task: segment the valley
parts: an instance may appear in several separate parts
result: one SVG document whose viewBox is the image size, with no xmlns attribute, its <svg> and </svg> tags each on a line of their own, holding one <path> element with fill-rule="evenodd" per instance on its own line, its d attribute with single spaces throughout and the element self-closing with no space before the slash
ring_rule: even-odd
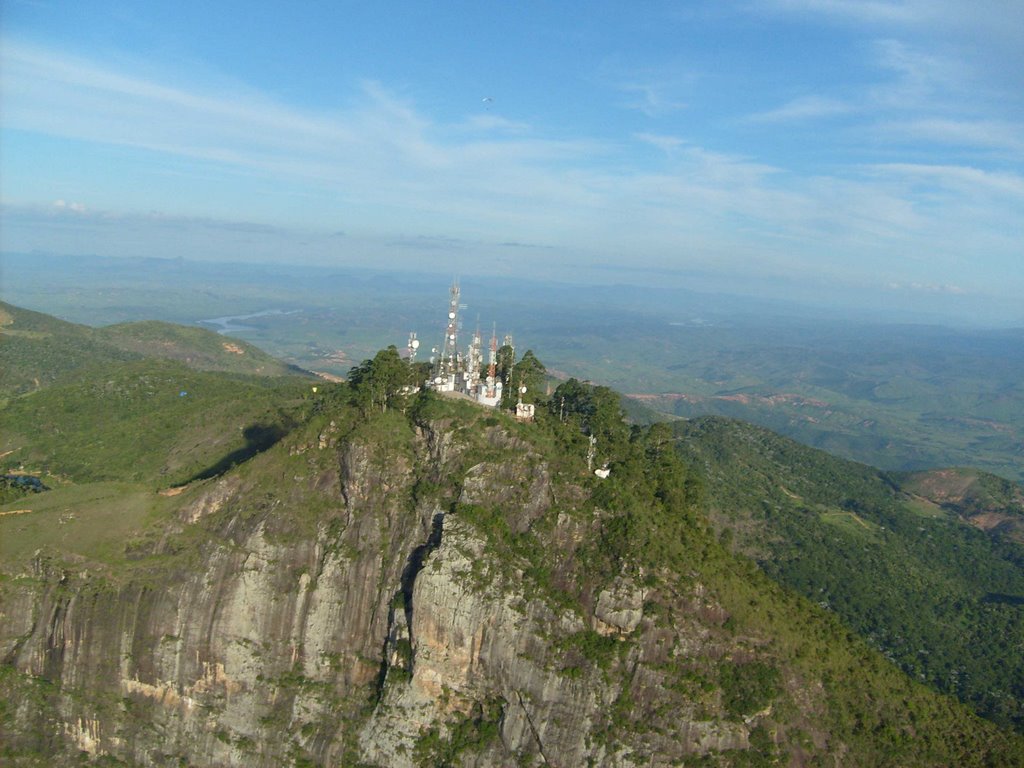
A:
<svg viewBox="0 0 1024 768">
<path fill-rule="evenodd" d="M 472 325 L 478 315 L 495 318 L 499 329 L 535 350 L 551 371 L 610 386 L 668 417 L 725 416 L 750 421 L 831 453 L 889 470 L 920 470 L 952 466 L 972 466 L 1019 482 L 1024 479 L 1024 333 L 1019 329 L 950 328 L 908 321 L 883 323 L 871 316 L 844 315 L 796 305 L 673 289 L 607 285 L 579 287 L 550 282 L 476 277 L 464 280 L 464 294 L 487 304 L 468 307 L 462 316 Z M 18 303 L 85 324 L 100 325 L 157 318 L 188 325 L 212 316 L 252 315 L 237 336 L 289 364 L 338 377 L 388 344 L 403 345 L 410 331 L 417 331 L 428 349 L 442 340 L 444 300 L 451 277 L 405 272 L 234 264 L 204 264 L 182 260 L 13 257 L 4 295 Z M 32 276 L 43 271 L 49 276 L 45 284 Z"/>
</svg>

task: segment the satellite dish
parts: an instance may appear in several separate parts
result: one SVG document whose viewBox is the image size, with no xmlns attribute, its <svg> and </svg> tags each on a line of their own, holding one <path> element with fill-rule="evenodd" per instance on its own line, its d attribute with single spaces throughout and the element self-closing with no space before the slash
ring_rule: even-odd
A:
<svg viewBox="0 0 1024 768">
<path fill-rule="evenodd" d="M 442 377 L 439 376 L 434 379 L 435 384 L 439 384 L 438 385 L 442 383 Z"/>
<path fill-rule="evenodd" d="M 527 391 L 527 387 L 525 386 L 521 386 L 519 392 L 525 394 Z"/>
<path fill-rule="evenodd" d="M 413 339 L 411 343 L 411 345 L 413 349 L 417 349 L 420 345 L 420 343 L 418 339 Z"/>
<path fill-rule="evenodd" d="M 448 316 L 450 320 L 451 319 L 455 319 L 456 315 L 456 313 L 454 312 L 449 312 Z"/>
</svg>

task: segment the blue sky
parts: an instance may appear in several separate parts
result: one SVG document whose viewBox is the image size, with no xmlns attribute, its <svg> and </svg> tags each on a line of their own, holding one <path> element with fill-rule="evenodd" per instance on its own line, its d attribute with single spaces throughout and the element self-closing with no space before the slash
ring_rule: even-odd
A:
<svg viewBox="0 0 1024 768">
<path fill-rule="evenodd" d="M 1024 315 L 1024 4 L 1015 0 L 755 0 L 732 2 L 195 3 L 9 0 L 0 12 L 0 246 L 3 250 L 370 265 L 458 272 L 487 271 L 586 281 L 616 278 L 846 302 L 1000 307 L 1002 315 Z"/>
</svg>

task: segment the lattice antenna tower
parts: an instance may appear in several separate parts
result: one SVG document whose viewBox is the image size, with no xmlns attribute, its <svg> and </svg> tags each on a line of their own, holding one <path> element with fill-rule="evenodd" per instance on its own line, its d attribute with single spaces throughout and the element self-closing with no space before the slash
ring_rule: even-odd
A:
<svg viewBox="0 0 1024 768">
<path fill-rule="evenodd" d="M 445 337 L 441 350 L 439 369 L 439 374 L 444 378 L 457 373 L 459 355 L 457 341 L 457 337 L 459 325 L 458 319 L 460 288 L 456 279 L 450 289 L 450 300 Z"/>
<path fill-rule="evenodd" d="M 466 374 L 466 379 L 475 386 L 480 377 L 480 369 L 482 365 L 482 339 L 479 324 L 479 315 L 477 319 L 476 329 L 473 334 L 469 350 L 468 360 Z"/>
<path fill-rule="evenodd" d="M 497 348 L 496 322 L 492 329 L 492 336 L 490 341 L 489 358 L 487 385 L 488 389 L 487 396 L 492 398 L 496 396 L 496 380 Z"/>
</svg>

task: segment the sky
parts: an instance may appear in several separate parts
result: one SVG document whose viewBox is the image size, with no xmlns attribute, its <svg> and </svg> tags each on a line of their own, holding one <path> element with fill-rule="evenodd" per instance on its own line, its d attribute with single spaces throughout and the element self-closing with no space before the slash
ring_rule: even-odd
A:
<svg viewBox="0 0 1024 768">
<path fill-rule="evenodd" d="M 5 0 L 0 15 L 0 251 L 348 265 L 467 274 L 477 272 L 588 282 L 619 280 L 873 307 L 917 305 L 1024 325 L 1024 2 L 1017 0 L 750 0 L 703 2 L 249 2 Z"/>
</svg>

